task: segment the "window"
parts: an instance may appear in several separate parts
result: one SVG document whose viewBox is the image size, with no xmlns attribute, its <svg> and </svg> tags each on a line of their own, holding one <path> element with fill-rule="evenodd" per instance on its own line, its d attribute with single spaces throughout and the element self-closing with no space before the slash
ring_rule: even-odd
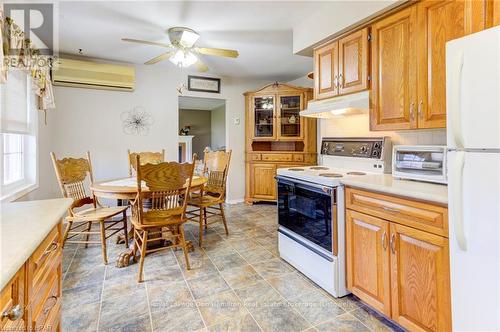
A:
<svg viewBox="0 0 500 332">
<path fill-rule="evenodd" d="M 37 171 L 37 141 L 35 97 L 29 76 L 25 71 L 12 69 L 5 84 L 0 85 L 0 112 L 1 116 L 0 153 L 1 160 L 0 167 L 0 201 L 11 201 L 36 188 L 38 182 Z"/>
</svg>

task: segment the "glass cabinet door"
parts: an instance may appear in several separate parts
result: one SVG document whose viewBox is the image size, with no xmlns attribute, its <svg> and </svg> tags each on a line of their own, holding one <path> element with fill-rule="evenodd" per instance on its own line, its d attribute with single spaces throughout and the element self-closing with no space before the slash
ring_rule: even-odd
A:
<svg viewBox="0 0 500 332">
<path fill-rule="evenodd" d="M 279 113 L 280 121 L 280 138 L 301 138 L 301 121 L 299 113 L 301 109 L 301 98 L 300 94 L 295 96 L 280 96 L 280 115 Z"/>
<path fill-rule="evenodd" d="M 261 97 L 254 97 L 254 137 L 259 138 L 275 138 L 274 127 L 274 118 L 275 102 L 274 97 L 270 96 L 265 96 Z"/>
</svg>

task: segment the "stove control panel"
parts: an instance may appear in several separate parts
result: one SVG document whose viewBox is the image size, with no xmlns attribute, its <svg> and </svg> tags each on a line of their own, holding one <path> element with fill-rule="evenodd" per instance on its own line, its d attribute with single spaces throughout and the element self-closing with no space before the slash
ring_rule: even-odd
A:
<svg viewBox="0 0 500 332">
<path fill-rule="evenodd" d="M 324 155 L 340 156 L 361 158 L 378 159 L 382 159 L 384 150 L 384 145 L 386 138 L 322 138 L 321 154 Z"/>
</svg>

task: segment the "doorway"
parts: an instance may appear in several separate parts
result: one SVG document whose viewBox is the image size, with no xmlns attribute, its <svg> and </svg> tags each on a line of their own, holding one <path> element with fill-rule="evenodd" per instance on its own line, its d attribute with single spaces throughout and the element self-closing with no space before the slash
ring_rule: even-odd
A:
<svg viewBox="0 0 500 332">
<path fill-rule="evenodd" d="M 204 150 L 208 148 L 211 151 L 226 150 L 226 103 L 224 99 L 179 96 L 178 106 L 179 114 L 179 162 L 190 161 L 193 153 L 197 154 L 198 158 L 203 158 Z"/>
</svg>

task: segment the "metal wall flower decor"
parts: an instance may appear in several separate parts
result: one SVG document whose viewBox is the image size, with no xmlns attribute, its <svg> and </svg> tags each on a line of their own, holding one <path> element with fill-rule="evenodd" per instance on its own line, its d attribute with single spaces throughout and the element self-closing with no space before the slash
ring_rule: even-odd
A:
<svg viewBox="0 0 500 332">
<path fill-rule="evenodd" d="M 147 112 L 144 108 L 140 106 L 135 106 L 132 110 L 123 112 L 121 114 L 122 125 L 124 133 L 128 135 L 137 135 L 144 136 L 148 135 L 151 127 L 154 122 L 154 120 L 151 114 Z"/>
</svg>

